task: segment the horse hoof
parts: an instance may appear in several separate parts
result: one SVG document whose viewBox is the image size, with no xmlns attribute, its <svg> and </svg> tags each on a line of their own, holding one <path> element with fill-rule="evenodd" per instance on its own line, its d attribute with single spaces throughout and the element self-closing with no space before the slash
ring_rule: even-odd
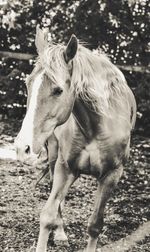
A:
<svg viewBox="0 0 150 252">
<path fill-rule="evenodd" d="M 68 244 L 68 239 L 64 231 L 63 229 L 63 231 L 61 230 L 62 231 L 56 230 L 54 236 L 54 240 L 55 244 Z"/>
</svg>

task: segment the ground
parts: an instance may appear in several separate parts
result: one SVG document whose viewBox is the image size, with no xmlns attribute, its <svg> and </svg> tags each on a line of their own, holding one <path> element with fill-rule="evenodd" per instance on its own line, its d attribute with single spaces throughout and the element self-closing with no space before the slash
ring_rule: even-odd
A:
<svg viewBox="0 0 150 252">
<path fill-rule="evenodd" d="M 149 203 L 150 198 L 148 190 L 148 183 L 150 156 L 150 139 L 139 136 L 134 136 L 132 142 L 131 157 L 125 169 L 120 182 L 112 197 L 107 204 L 105 212 L 105 223 L 102 234 L 99 239 L 98 244 L 98 248 L 102 247 L 102 252 L 119 252 L 123 251 L 138 252 L 146 252 L 150 251 L 150 226 Z M 0 252 L 29 252 L 32 245 L 36 243 L 39 230 L 39 214 L 49 195 L 50 189 L 48 178 L 44 178 L 36 188 L 35 185 L 39 171 L 37 168 L 23 165 L 15 160 L 6 159 L 1 154 L 0 165 L 0 184 L 1 190 L 0 213 L 1 217 L 0 222 Z M 65 225 L 65 229 L 69 239 L 69 246 L 56 246 L 52 241 L 52 234 L 49 238 L 48 251 L 55 252 L 59 251 L 64 252 L 75 252 L 82 249 L 86 243 L 87 237 L 87 221 L 92 212 L 92 208 L 96 189 L 96 181 L 92 177 L 86 176 L 81 176 L 79 180 L 72 186 L 67 197 L 63 216 Z M 10 122 L 6 120 L 0 123 L 0 149 L 10 147 L 10 149 L 19 127 L 20 123 L 14 120 Z"/>
</svg>

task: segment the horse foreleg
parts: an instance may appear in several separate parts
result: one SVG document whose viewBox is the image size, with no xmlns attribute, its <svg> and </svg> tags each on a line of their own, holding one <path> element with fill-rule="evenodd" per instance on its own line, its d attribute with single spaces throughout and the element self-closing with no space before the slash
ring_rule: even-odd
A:
<svg viewBox="0 0 150 252">
<path fill-rule="evenodd" d="M 47 150 L 48 154 L 49 161 L 50 183 L 52 187 L 54 172 L 54 170 L 57 158 L 58 158 L 58 141 L 54 133 L 48 140 Z M 61 212 L 63 208 L 64 202 L 65 201 L 63 201 L 60 206 L 58 212 L 59 223 L 60 223 L 58 227 L 57 227 L 55 231 L 54 240 L 56 244 L 59 244 L 59 241 L 62 241 L 66 243 L 66 245 L 68 240 L 66 235 L 67 234 L 65 234 L 63 225 L 62 214 Z"/>
<path fill-rule="evenodd" d="M 59 210 L 61 203 L 64 199 L 67 193 L 69 188 L 76 178 L 71 172 L 68 166 L 62 159 L 58 158 L 55 168 L 54 173 L 53 185 L 51 193 L 49 198 L 47 201 L 45 206 L 42 211 L 40 218 L 40 230 L 37 247 L 36 252 L 46 252 L 49 233 L 49 231 L 53 228 L 57 228 L 58 226 L 58 230 L 63 232 L 62 229 L 62 218 L 61 218 Z"/>
<path fill-rule="evenodd" d="M 109 172 L 110 173 L 101 180 L 97 182 L 99 182 L 98 187 L 96 198 L 94 206 L 94 210 L 92 215 L 89 220 L 88 227 L 88 231 L 89 237 L 87 246 L 85 250 L 85 252 L 95 252 L 98 238 L 99 235 L 102 230 L 103 226 L 103 218 L 104 210 L 106 203 L 108 199 L 111 195 L 112 190 L 115 188 L 122 174 L 123 168 L 121 165 L 120 167 Z"/>
<path fill-rule="evenodd" d="M 58 212 L 59 224 L 56 229 L 54 233 L 54 240 L 56 245 L 60 245 L 61 244 L 62 246 L 62 243 L 66 245 L 68 245 L 68 239 L 65 233 L 63 224 L 62 213 L 64 202 L 65 201 L 63 201 L 60 206 Z"/>
</svg>

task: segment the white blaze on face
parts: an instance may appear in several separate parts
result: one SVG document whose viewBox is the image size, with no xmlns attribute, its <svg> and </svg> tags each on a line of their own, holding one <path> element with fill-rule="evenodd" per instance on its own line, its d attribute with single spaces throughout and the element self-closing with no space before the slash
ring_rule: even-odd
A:
<svg viewBox="0 0 150 252">
<path fill-rule="evenodd" d="M 38 99 L 40 88 L 42 84 L 43 78 L 43 72 L 45 71 L 42 71 L 34 80 L 34 81 L 32 84 L 32 89 L 29 104 L 28 110 L 26 115 L 23 121 L 22 127 L 20 132 L 19 135 L 20 140 L 24 142 L 24 143 L 21 144 L 29 145 L 31 149 L 31 153 L 32 152 L 33 146 L 33 141 L 34 125 L 35 127 L 34 122 L 36 110 L 37 109 Z"/>
</svg>

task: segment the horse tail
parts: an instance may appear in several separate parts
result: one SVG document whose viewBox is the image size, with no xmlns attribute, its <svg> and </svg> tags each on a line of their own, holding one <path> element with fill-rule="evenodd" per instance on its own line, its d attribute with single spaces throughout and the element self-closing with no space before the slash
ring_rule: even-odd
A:
<svg viewBox="0 0 150 252">
<path fill-rule="evenodd" d="M 132 94 L 132 90 L 130 93 L 130 97 L 131 109 L 131 118 L 130 116 L 131 120 L 131 129 L 133 130 L 135 126 L 136 121 L 136 117 L 137 107 L 135 97 L 133 93 Z"/>
</svg>

